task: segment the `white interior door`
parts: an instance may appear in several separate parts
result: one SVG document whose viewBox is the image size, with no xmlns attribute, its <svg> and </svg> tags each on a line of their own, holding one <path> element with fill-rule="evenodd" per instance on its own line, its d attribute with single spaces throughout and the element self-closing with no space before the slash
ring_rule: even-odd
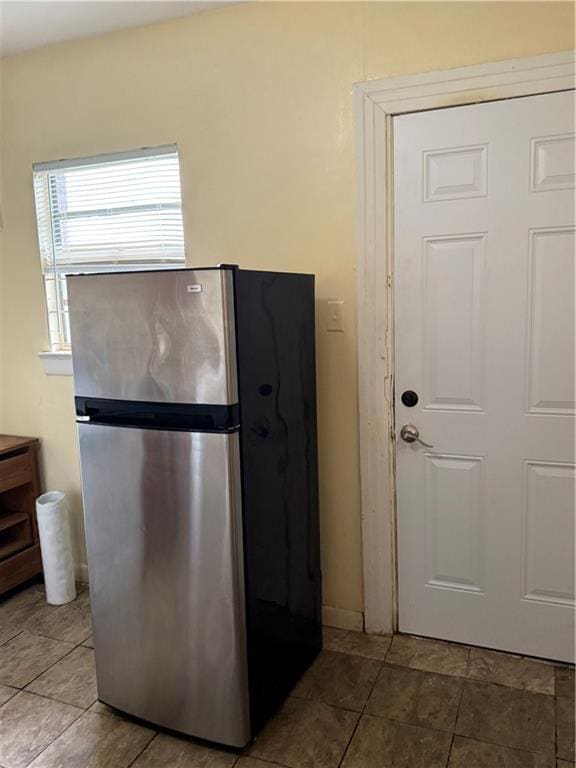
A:
<svg viewBox="0 0 576 768">
<path fill-rule="evenodd" d="M 557 659 L 574 660 L 575 379 L 574 328 L 575 239 L 574 214 L 574 92 L 565 92 L 399 116 L 394 119 L 396 411 L 399 611 L 400 631 Z M 400 439 L 401 426 L 413 424 L 430 447 Z M 406 406 L 401 397 L 408 389 L 418 395 L 417 405 Z"/>
</svg>

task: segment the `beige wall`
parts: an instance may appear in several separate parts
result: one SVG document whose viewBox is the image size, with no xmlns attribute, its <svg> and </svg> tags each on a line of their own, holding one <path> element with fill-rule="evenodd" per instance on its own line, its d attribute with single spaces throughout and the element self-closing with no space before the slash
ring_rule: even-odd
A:
<svg viewBox="0 0 576 768">
<path fill-rule="evenodd" d="M 319 299 L 338 297 L 345 300 L 345 334 L 327 334 L 320 305 L 318 333 L 318 387 L 324 604 L 349 611 L 362 610 L 362 590 L 356 383 L 354 158 L 352 83 L 362 80 L 573 48 L 573 7 L 567 3 L 264 3 L 233 6 L 150 27 L 54 46 L 2 60 L 2 134 L 1 193 L 4 223 L 1 292 L 2 430 L 42 437 L 45 486 L 70 492 L 80 521 L 79 485 L 71 378 L 45 376 L 36 353 L 48 346 L 30 174 L 33 162 L 177 142 L 180 150 L 188 263 L 236 262 L 245 267 L 315 271 Z"/>
</svg>

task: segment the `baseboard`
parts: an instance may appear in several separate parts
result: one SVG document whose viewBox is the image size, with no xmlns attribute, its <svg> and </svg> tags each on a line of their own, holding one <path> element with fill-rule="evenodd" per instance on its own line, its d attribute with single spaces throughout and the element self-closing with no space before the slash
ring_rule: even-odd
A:
<svg viewBox="0 0 576 768">
<path fill-rule="evenodd" d="M 85 582 L 83 583 L 88 583 L 89 578 L 88 577 L 88 568 L 86 563 L 76 562 L 74 568 L 76 581 Z"/>
<path fill-rule="evenodd" d="M 343 609 L 327 606 L 323 606 L 322 611 L 322 621 L 325 626 L 336 628 L 363 632 L 364 628 L 364 617 L 362 612 Z"/>
</svg>

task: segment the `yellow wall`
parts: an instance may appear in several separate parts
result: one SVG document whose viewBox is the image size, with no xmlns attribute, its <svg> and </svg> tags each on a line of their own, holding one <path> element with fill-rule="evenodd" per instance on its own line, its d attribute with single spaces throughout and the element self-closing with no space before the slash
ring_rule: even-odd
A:
<svg viewBox="0 0 576 768">
<path fill-rule="evenodd" d="M 79 522 L 79 484 L 71 378 L 45 376 L 36 353 L 48 346 L 30 170 L 34 162 L 177 142 L 180 150 L 188 263 L 234 262 L 249 267 L 316 272 L 318 297 L 345 299 L 345 334 L 325 333 L 320 312 L 318 334 L 318 387 L 324 604 L 349 611 L 362 610 L 362 590 L 356 383 L 354 158 L 352 83 L 366 79 L 464 65 L 573 48 L 573 5 L 566 3 L 285 3 L 236 5 L 145 28 L 44 48 L 2 60 L 2 137 L 1 192 L 4 224 L 1 293 L 2 430 L 42 436 L 45 486 L 70 492 Z"/>
</svg>

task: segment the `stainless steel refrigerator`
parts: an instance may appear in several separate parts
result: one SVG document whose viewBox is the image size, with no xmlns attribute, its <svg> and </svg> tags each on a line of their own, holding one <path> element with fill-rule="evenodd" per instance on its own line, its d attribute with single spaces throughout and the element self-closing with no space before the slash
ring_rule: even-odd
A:
<svg viewBox="0 0 576 768">
<path fill-rule="evenodd" d="M 321 648 L 321 586 L 318 522 L 313 276 L 253 271 L 227 267 L 76 275 L 68 277 L 75 392 L 99 701 L 143 720 L 190 735 L 236 747 L 244 747 L 279 704 Z"/>
</svg>

